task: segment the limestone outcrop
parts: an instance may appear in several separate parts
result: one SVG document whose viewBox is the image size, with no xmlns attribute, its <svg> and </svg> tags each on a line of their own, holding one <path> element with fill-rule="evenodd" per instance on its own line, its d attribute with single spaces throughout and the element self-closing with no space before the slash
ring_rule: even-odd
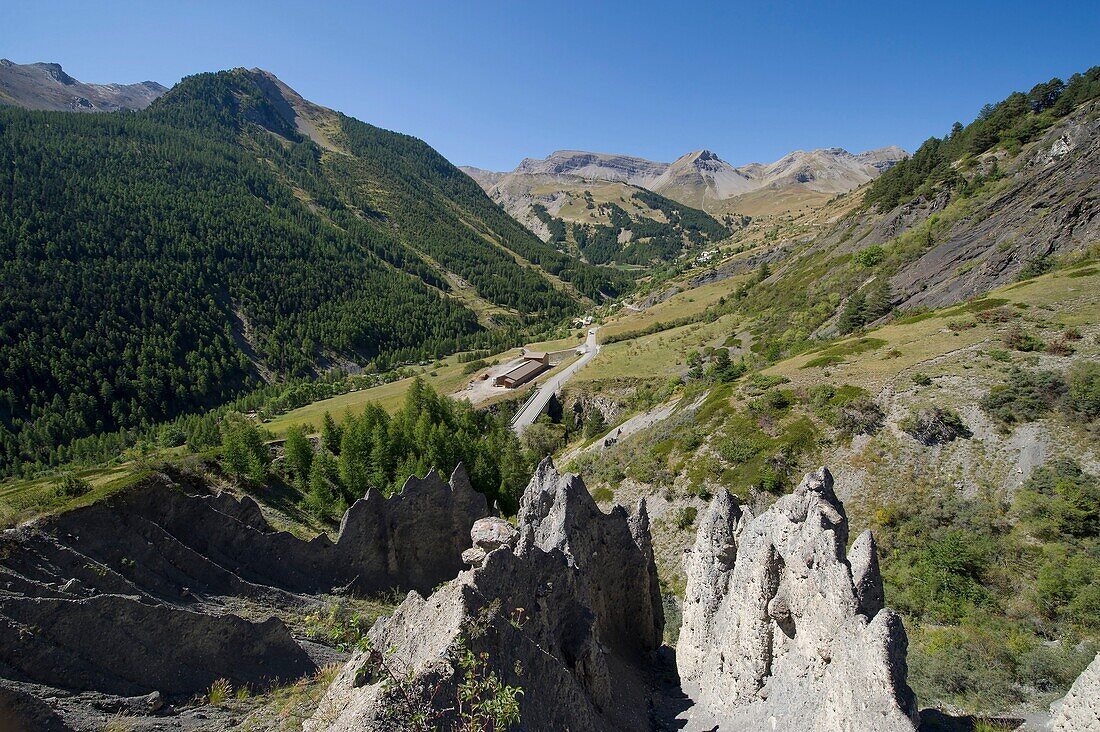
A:
<svg viewBox="0 0 1100 732">
<path fill-rule="evenodd" d="M 685 690 L 727 729 L 810 730 L 914 730 L 917 717 L 915 698 L 906 683 L 906 638 L 900 617 L 885 607 L 873 536 L 864 532 L 847 554 L 848 526 L 844 509 L 832 490 L 832 475 L 824 468 L 806 477 L 794 493 L 781 498 L 756 519 L 741 510 L 730 496 L 720 493 L 704 515 L 688 563 L 684 616 L 676 660 Z"/>
<path fill-rule="evenodd" d="M 1065 697 L 1051 706 L 1052 717 L 1050 728 L 1053 732 L 1100 732 L 1100 652 L 1074 683 Z"/>
<path fill-rule="evenodd" d="M 649 683 L 646 677 L 647 655 L 660 646 L 663 618 L 644 502 L 632 517 L 622 507 L 603 515 L 578 477 L 559 474 L 548 459 L 540 465 L 524 494 L 514 534 L 496 522 L 479 522 L 474 528 L 476 550 L 466 554 L 475 565 L 425 599 L 413 591 L 391 617 L 379 621 L 369 633 L 372 649 L 357 653 L 339 674 L 306 729 L 311 730 L 373 730 L 452 729 L 456 722 L 456 690 L 466 674 L 457 661 L 464 648 L 485 658 L 490 670 L 505 684 L 522 688 L 522 723 L 517 729 L 591 731 L 649 729 Z M 418 711 L 426 721 L 421 728 L 409 721 Z"/>
</svg>

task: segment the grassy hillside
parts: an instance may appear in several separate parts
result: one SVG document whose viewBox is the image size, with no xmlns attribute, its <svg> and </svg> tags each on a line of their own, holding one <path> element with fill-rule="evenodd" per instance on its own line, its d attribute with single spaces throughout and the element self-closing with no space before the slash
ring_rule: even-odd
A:
<svg viewBox="0 0 1100 732">
<path fill-rule="evenodd" d="M 695 335 L 696 358 L 685 358 L 677 370 L 686 383 L 672 414 L 608 449 L 590 449 L 575 461 L 598 497 L 628 504 L 647 494 L 657 542 L 658 561 L 667 592 L 682 592 L 682 551 L 693 539 L 695 517 L 715 491 L 728 489 L 758 508 L 792 487 L 804 471 L 822 463 L 832 468 L 855 530 L 871 526 L 879 543 L 888 603 L 904 613 L 910 636 L 910 677 L 922 703 L 987 713 L 1044 705 L 1060 694 L 1100 646 L 1100 551 L 1100 440 L 1100 368 L 1100 272 L 1090 260 L 1001 289 L 963 305 L 911 316 L 750 372 L 721 367 L 702 330 Z M 639 351 L 659 345 L 651 334 L 613 344 Z M 669 359 L 680 327 L 662 331 Z M 634 361 L 611 352 L 612 362 L 625 370 Z"/>
</svg>

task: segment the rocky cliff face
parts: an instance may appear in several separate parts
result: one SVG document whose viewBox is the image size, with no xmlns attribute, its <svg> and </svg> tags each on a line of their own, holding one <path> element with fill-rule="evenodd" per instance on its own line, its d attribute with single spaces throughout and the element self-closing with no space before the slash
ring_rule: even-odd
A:
<svg viewBox="0 0 1100 732">
<path fill-rule="evenodd" d="M 899 617 L 883 606 L 883 591 L 871 534 L 861 535 L 846 556 L 848 533 L 843 507 L 832 491 L 832 476 L 823 468 L 757 518 L 741 511 L 731 498 L 721 493 L 706 512 L 689 559 L 683 624 L 677 651 L 677 663 L 685 688 L 709 714 L 731 729 L 824 730 L 914 730 L 917 718 L 916 700 L 906 684 L 906 636 Z"/>
<path fill-rule="evenodd" d="M 455 723 L 455 693 L 463 675 L 457 663 L 460 646 L 487 655 L 493 671 L 506 684 L 523 687 L 521 730 L 614 730 L 650 728 L 647 655 L 660 645 L 663 619 L 644 503 L 632 517 L 621 508 L 603 515 L 577 476 L 560 476 L 548 460 L 541 464 L 525 492 L 516 530 L 501 522 L 479 522 L 473 529 L 478 544 L 466 555 L 474 566 L 425 599 L 412 592 L 391 618 L 379 621 L 369 634 L 374 651 L 358 653 L 337 677 L 307 730 L 393 730 L 420 729 L 411 721 L 419 711 L 427 718 L 424 729 L 451 729 Z"/>
<path fill-rule="evenodd" d="M 276 616 L 253 622 L 229 612 L 243 601 L 273 611 L 305 612 L 316 605 L 315 595 L 326 593 L 376 594 L 394 588 L 427 592 L 462 570 L 461 555 L 470 545 L 470 530 L 476 520 L 488 514 L 485 498 L 474 491 L 460 465 L 448 485 L 433 471 L 425 479 L 409 478 L 402 492 L 387 499 L 373 491 L 349 508 L 335 542 L 323 535 L 307 542 L 270 527 L 254 500 L 204 492 L 205 486 L 157 475 L 105 501 L 4 533 L 0 545 L 0 687 L 9 682 L 49 688 L 127 696 L 157 692 L 170 696 L 194 694 L 221 677 L 260 688 L 277 681 L 299 679 L 315 670 L 317 661 Z"/>
<path fill-rule="evenodd" d="M 0 59 L 0 102 L 29 109 L 58 111 L 103 112 L 143 109 L 169 89 L 156 82 L 148 81 L 132 84 L 92 84 L 81 82 L 66 74 L 60 65 L 52 63 L 17 64 L 6 59 Z"/>
<path fill-rule="evenodd" d="M 985 154 L 966 175 L 991 175 L 995 166 L 1002 178 L 988 193 L 966 199 L 955 192 L 941 189 L 900 205 L 887 212 L 864 211 L 842 219 L 806 251 L 848 254 L 873 245 L 889 245 L 894 239 L 923 225 L 927 227 L 907 243 L 909 253 L 891 280 L 894 305 L 905 309 L 917 307 L 937 308 L 961 302 L 1016 280 L 1030 262 L 1083 249 L 1100 238 L 1100 200 L 1095 183 L 1100 175 L 1100 101 L 1086 104 L 1052 126 L 1041 138 L 1023 148 L 1013 159 L 1002 150 Z"/>
<path fill-rule="evenodd" d="M 661 664 L 652 653 L 660 645 L 663 622 L 644 501 L 631 516 L 621 507 L 606 515 L 599 511 L 577 476 L 559 475 L 548 460 L 541 465 L 525 493 L 516 529 L 498 519 L 481 520 L 473 527 L 474 545 L 465 555 L 472 567 L 427 598 L 412 592 L 393 616 L 379 621 L 370 632 L 370 648 L 356 655 L 338 675 L 307 730 L 420 730 L 410 719 L 427 720 L 422 729 L 452 729 L 457 722 L 455 695 L 464 673 L 457 660 L 465 649 L 481 654 L 503 683 L 523 688 L 521 730 L 725 729 L 824 730 L 915 730 L 916 700 L 906 684 L 906 637 L 899 617 L 883 606 L 882 584 L 871 534 L 860 535 L 846 557 L 847 521 L 826 469 L 807 477 L 798 490 L 755 519 L 724 492 L 717 496 L 703 521 L 689 562 L 687 595 L 676 661 L 682 685 L 670 690 L 659 681 Z"/>
</svg>

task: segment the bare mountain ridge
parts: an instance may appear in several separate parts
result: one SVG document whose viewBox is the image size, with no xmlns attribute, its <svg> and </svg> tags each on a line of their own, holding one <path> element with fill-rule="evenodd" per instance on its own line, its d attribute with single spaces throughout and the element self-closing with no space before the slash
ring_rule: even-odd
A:
<svg viewBox="0 0 1100 732">
<path fill-rule="evenodd" d="M 691 206 L 715 213 L 729 199 L 764 189 L 800 189 L 829 195 L 849 191 L 871 180 L 909 154 L 895 145 L 854 154 L 837 147 L 805 151 L 794 151 L 772 163 L 754 163 L 736 168 L 708 149 L 693 151 L 670 163 L 656 162 L 633 156 L 569 150 L 557 151 L 543 159 L 525 158 L 511 173 L 497 173 L 469 167 L 462 168 L 499 202 L 515 196 L 520 189 L 533 190 L 554 180 L 573 185 L 586 181 L 623 183 L 644 188 Z"/>
<path fill-rule="evenodd" d="M 82 82 L 70 76 L 56 63 L 17 64 L 7 59 L 0 59 L 0 104 L 8 104 L 34 110 L 93 112 L 110 112 L 122 110 L 142 110 L 169 90 L 153 80 L 130 84 L 94 84 Z"/>
</svg>

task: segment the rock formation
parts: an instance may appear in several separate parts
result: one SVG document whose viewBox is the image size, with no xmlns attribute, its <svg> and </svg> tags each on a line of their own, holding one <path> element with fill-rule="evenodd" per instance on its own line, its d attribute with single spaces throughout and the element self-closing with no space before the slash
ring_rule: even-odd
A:
<svg viewBox="0 0 1100 732">
<path fill-rule="evenodd" d="M 1074 683 L 1065 697 L 1051 706 L 1052 718 L 1050 728 L 1053 732 L 1100 732 L 1100 652 Z"/>
<path fill-rule="evenodd" d="M 873 537 L 867 532 L 857 539 L 849 560 L 844 552 L 849 533 L 843 507 L 832 491 L 832 477 L 824 468 L 806 477 L 794 493 L 783 498 L 757 518 L 742 513 L 731 497 L 720 493 L 704 516 L 687 567 L 688 581 L 677 663 L 685 689 L 727 729 L 824 730 L 913 730 L 917 703 L 906 683 L 906 636 L 899 616 L 885 608 Z"/>
<path fill-rule="evenodd" d="M 324 535 L 307 542 L 269 526 L 254 500 L 210 493 L 201 481 L 181 486 L 165 475 L 156 475 L 104 501 L 5 532 L 0 540 L 0 678 L 58 688 L 129 696 L 154 692 L 184 696 L 205 689 L 218 677 L 259 688 L 280 679 L 297 679 L 312 672 L 317 664 L 276 617 L 253 623 L 228 612 L 240 599 L 300 614 L 317 603 L 314 594 L 351 592 L 367 594 L 397 589 L 427 591 L 460 573 L 474 522 L 488 513 L 485 497 L 474 491 L 461 465 L 446 484 L 433 470 L 425 479 L 409 478 L 401 493 L 387 498 L 372 490 L 347 511 L 335 542 Z"/>
<path fill-rule="evenodd" d="M 162 85 L 152 81 L 129 84 L 95 84 L 81 82 L 68 75 L 57 63 L 17 64 L 7 59 L 0 59 L 0 105 L 9 104 L 28 109 L 85 112 L 113 112 L 121 110 L 142 110 L 169 90 Z"/>
<path fill-rule="evenodd" d="M 426 729 L 450 729 L 455 722 L 456 689 L 464 674 L 456 660 L 463 645 L 476 654 L 485 653 L 492 671 L 505 684 L 522 688 L 522 730 L 595 730 L 649 729 L 646 656 L 661 644 L 663 621 L 644 502 L 633 517 L 620 507 L 609 514 L 602 514 L 578 477 L 558 474 L 549 460 L 542 462 L 523 495 L 517 530 L 492 520 L 474 525 L 475 546 L 466 553 L 473 566 L 426 599 L 412 592 L 391 618 L 380 620 L 368 634 L 374 651 L 359 652 L 340 672 L 307 729 L 312 730 L 401 730 L 418 728 L 408 721 L 419 710 L 427 716 Z"/>
</svg>

